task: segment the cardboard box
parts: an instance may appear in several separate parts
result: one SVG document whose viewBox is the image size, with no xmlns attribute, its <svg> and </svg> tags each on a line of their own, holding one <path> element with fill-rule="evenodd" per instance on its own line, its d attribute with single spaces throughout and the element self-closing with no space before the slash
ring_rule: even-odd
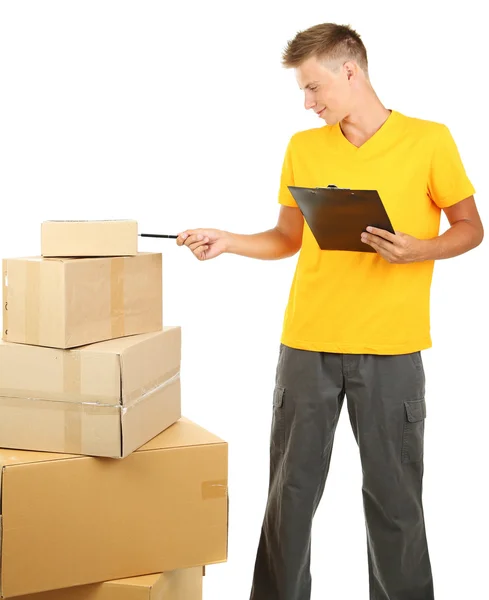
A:
<svg viewBox="0 0 489 600">
<path fill-rule="evenodd" d="M 60 258 L 16 258 L 3 260 L 3 339 L 7 341 L 60 348 L 70 348 L 129 335 L 158 331 L 162 329 L 162 254 L 140 253 L 133 257 L 64 259 Z"/>
<path fill-rule="evenodd" d="M 129 256 L 137 254 L 138 238 L 138 225 L 136 220 L 66 221 L 54 221 L 46 221 L 41 224 L 41 254 L 45 257 L 76 257 Z"/>
<path fill-rule="evenodd" d="M 166 327 L 160 332 L 126 337 L 67 350 L 4 342 L 0 342 L 0 447 L 120 458 L 126 456 L 176 422 L 181 416 L 180 372 L 181 354 L 181 331 L 179 327 Z"/>
<path fill-rule="evenodd" d="M 9 450 L 0 450 L 0 484 L 2 510 L 0 596 L 6 598 L 75 586 L 223 562 L 227 559 L 228 497 L 227 493 L 228 449 L 226 442 L 183 417 L 158 436 L 123 460 Z"/>
<path fill-rule="evenodd" d="M 193 567 L 195 568 L 176 570 L 165 574 L 150 575 L 112 581 L 99 584 L 94 584 L 18 597 L 18 600 L 203 600 L 203 575 L 201 567 Z"/>
</svg>

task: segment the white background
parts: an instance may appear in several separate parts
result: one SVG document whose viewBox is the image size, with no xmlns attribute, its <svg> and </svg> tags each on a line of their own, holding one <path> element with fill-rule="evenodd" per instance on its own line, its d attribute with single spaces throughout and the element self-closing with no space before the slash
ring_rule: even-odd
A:
<svg viewBox="0 0 489 600">
<path fill-rule="evenodd" d="M 246 234 L 274 227 L 278 213 L 277 194 L 281 164 L 288 139 L 295 131 L 324 125 L 305 109 L 293 72 L 280 67 L 281 49 L 300 30 L 324 21 L 351 24 L 361 34 L 368 51 L 371 80 L 384 105 L 409 115 L 447 123 L 455 139 L 468 173 L 475 186 L 481 215 L 488 225 L 486 49 L 486 27 L 479 0 L 467 1 L 452 10 L 444 3 L 426 1 L 410 7 L 372 1 L 275 3 L 252 0 L 243 3 L 190 0 L 182 3 L 113 0 L 3 1 L 0 6 L 0 256 L 5 257 L 40 253 L 40 223 L 47 219 L 135 218 L 141 231 L 175 233 L 190 227 L 215 227 Z M 227 255 L 203 264 L 171 240 L 140 240 L 140 250 L 164 252 L 164 323 L 183 326 L 182 375 L 184 414 L 229 442 L 230 525 L 228 563 L 207 568 L 204 600 L 248 600 L 268 481 L 268 448 L 274 378 L 283 315 L 296 259 L 265 262 Z M 487 243 L 462 257 L 437 263 L 432 290 L 432 349 L 423 353 L 427 378 L 427 405 L 424 504 L 437 599 L 487 598 L 488 526 L 487 458 L 488 388 L 487 247 Z M 366 548 L 361 497 L 361 470 L 357 448 L 344 410 L 337 430 L 330 475 L 313 527 L 313 599 L 368 599 Z"/>
</svg>

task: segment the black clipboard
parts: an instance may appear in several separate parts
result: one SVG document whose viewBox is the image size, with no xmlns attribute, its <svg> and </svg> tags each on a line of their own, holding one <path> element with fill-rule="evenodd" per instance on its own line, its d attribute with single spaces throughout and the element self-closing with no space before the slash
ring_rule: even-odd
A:
<svg viewBox="0 0 489 600">
<path fill-rule="evenodd" d="M 371 226 L 386 230 L 393 234 L 395 233 L 391 222 L 377 190 L 355 190 L 331 185 L 325 188 L 320 186 L 315 188 L 292 186 L 288 187 L 314 236 L 321 250 L 331 250 L 365 252 L 375 252 L 374 248 L 361 241 L 361 234 L 365 231 L 367 226 Z"/>
</svg>

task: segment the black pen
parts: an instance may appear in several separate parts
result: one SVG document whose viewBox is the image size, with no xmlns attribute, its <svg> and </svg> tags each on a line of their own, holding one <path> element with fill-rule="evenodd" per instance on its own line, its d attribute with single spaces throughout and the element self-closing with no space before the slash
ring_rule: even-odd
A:
<svg viewBox="0 0 489 600">
<path fill-rule="evenodd" d="M 156 234 L 146 233 L 142 233 L 138 235 L 141 237 L 161 238 L 164 238 L 177 239 L 178 235 L 166 234 Z"/>
</svg>

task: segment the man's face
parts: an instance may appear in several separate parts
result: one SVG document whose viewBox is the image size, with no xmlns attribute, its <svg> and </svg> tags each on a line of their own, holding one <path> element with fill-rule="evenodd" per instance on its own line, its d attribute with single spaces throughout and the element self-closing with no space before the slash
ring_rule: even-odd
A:
<svg viewBox="0 0 489 600">
<path fill-rule="evenodd" d="M 329 69 L 315 57 L 311 57 L 295 69 L 298 85 L 305 95 L 304 105 L 307 110 L 311 109 L 329 125 L 333 125 L 342 120 L 350 113 L 352 100 L 350 83 L 348 77 L 348 71 L 355 67 L 350 63 L 342 64 L 336 73 Z"/>
</svg>

